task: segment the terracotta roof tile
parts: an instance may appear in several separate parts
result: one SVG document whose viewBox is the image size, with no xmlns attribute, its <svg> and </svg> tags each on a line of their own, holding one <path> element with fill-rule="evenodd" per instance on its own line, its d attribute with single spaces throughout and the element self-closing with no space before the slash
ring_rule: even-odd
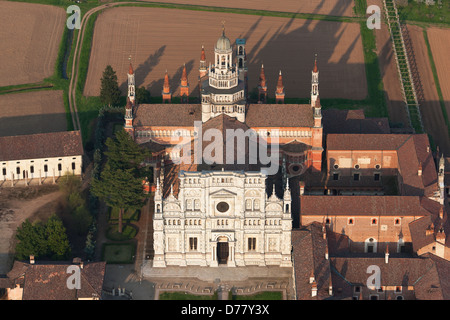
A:
<svg viewBox="0 0 450 320">
<path fill-rule="evenodd" d="M 331 261 L 333 273 L 333 281 L 340 280 L 333 284 L 334 287 L 341 286 L 347 286 L 346 291 L 341 294 L 340 298 L 354 295 L 347 289 L 352 284 L 366 286 L 368 277 L 367 268 L 372 265 L 380 266 L 381 276 L 381 286 L 414 286 L 414 298 L 421 300 L 436 300 L 449 299 L 450 287 L 449 277 L 450 273 L 450 262 L 430 254 L 427 254 L 420 257 L 408 258 L 402 258 L 390 257 L 388 264 L 383 257 L 331 257 Z"/>
<path fill-rule="evenodd" d="M 28 159 L 33 159 L 81 155 L 84 153 L 81 135 L 80 131 L 67 131 L 65 132 L 56 132 L 27 135 L 11 136 L 0 137 L 0 161 L 4 161 Z"/>
<path fill-rule="evenodd" d="M 246 123 L 248 126 L 253 128 L 258 127 L 314 127 L 313 111 L 310 105 L 302 104 L 250 104 L 248 108 L 246 116 Z"/>
<path fill-rule="evenodd" d="M 295 279 L 297 299 L 300 300 L 323 299 L 329 298 L 328 290 L 331 283 L 331 274 L 329 260 L 325 259 L 325 253 L 327 249 L 327 240 L 323 238 L 322 227 L 320 223 L 315 222 L 300 229 L 294 229 L 291 234 L 292 239 L 294 266 Z M 311 285 L 309 281 L 312 274 L 313 274 L 316 282 L 318 291 L 316 297 L 311 297 Z"/>
<path fill-rule="evenodd" d="M 194 126 L 194 121 L 201 121 L 201 104 L 141 104 L 136 107 L 133 123 L 134 127 L 147 126 L 170 126 L 179 127 Z"/>
<path fill-rule="evenodd" d="M 43 263 L 31 264 L 20 262 L 22 263 L 15 263 L 13 269 L 8 273 L 8 277 L 11 281 L 15 281 L 17 277 L 24 276 L 23 289 L 23 300 L 73 300 L 81 298 L 89 298 L 96 297 L 101 298 L 104 278 L 106 266 L 106 262 L 99 262 L 85 263 L 81 271 L 81 290 L 67 288 L 67 280 L 70 275 L 67 272 L 67 267 L 72 264 L 67 262 L 55 263 Z"/>
<path fill-rule="evenodd" d="M 397 152 L 398 162 L 398 167 L 401 178 L 401 184 L 400 193 L 403 195 L 431 196 L 438 190 L 436 166 L 430 148 L 428 137 L 426 134 L 327 134 L 327 151 L 340 150 L 352 151 L 359 150 L 375 151 L 380 150 L 391 150 Z M 422 167 L 422 175 L 418 176 L 418 170 L 420 164 Z"/>
<path fill-rule="evenodd" d="M 330 215 L 345 215 L 394 216 L 398 215 L 405 216 L 427 216 L 432 214 L 422 206 L 420 197 L 410 196 L 322 196 L 304 195 L 300 197 L 300 215 L 317 215 L 321 216 Z"/>
</svg>

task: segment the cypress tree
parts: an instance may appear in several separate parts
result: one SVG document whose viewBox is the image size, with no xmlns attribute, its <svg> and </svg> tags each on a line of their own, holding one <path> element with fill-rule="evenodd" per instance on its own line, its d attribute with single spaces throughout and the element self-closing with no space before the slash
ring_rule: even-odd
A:
<svg viewBox="0 0 450 320">
<path fill-rule="evenodd" d="M 102 76 L 101 83 L 100 98 L 102 103 L 108 105 L 109 107 L 119 105 L 120 103 L 120 92 L 116 73 L 110 65 L 107 65 L 103 74 L 103 78 Z"/>
</svg>

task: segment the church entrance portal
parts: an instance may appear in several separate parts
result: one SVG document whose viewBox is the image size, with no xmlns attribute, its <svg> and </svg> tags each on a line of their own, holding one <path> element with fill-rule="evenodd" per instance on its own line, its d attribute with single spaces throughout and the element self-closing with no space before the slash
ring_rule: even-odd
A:
<svg viewBox="0 0 450 320">
<path fill-rule="evenodd" d="M 221 264 L 227 264 L 227 262 L 229 254 L 229 247 L 228 242 L 218 242 L 217 247 L 217 255 L 218 263 Z"/>
</svg>

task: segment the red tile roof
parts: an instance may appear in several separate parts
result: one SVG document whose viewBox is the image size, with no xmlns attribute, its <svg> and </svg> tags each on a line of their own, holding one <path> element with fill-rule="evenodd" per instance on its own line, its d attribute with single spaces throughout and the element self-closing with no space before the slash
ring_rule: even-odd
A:
<svg viewBox="0 0 450 320">
<path fill-rule="evenodd" d="M 291 235 L 292 239 L 294 267 L 295 283 L 296 294 L 298 300 L 318 300 L 331 297 L 328 292 L 331 281 L 331 273 L 329 260 L 325 259 L 325 253 L 327 249 L 327 240 L 323 238 L 322 224 L 315 222 L 300 229 L 293 229 Z M 314 275 L 318 290 L 316 298 L 311 296 L 311 285 L 309 282 L 311 275 Z"/>
<path fill-rule="evenodd" d="M 314 127 L 313 113 L 312 106 L 305 104 L 249 104 L 246 116 L 246 124 L 250 127 L 310 127 Z"/>
<path fill-rule="evenodd" d="M 43 133 L 28 135 L 10 136 L 0 137 L 0 161 L 2 161 L 48 158 L 70 156 L 76 156 L 83 155 L 83 147 L 81 133 L 80 131 L 68 131 L 64 132 Z"/>
<path fill-rule="evenodd" d="M 438 300 L 449 299 L 450 291 L 450 284 L 449 280 L 450 270 L 450 262 L 431 254 L 427 254 L 417 258 L 402 258 L 390 257 L 388 263 L 385 263 L 384 257 L 334 257 L 330 258 L 333 274 L 344 280 L 341 284 L 351 284 L 359 286 L 366 286 L 369 274 L 367 272 L 368 267 L 372 265 L 379 266 L 381 273 L 381 286 L 414 286 L 414 298 L 421 300 Z M 345 292 L 346 296 L 352 292 Z M 338 279 L 338 277 L 333 277 L 333 279 Z"/>
<path fill-rule="evenodd" d="M 201 104 L 141 104 L 136 107 L 133 123 L 133 126 L 137 127 L 146 126 L 168 126 L 179 127 L 194 126 L 194 121 L 201 121 Z"/>
<path fill-rule="evenodd" d="M 17 283 L 18 278 L 24 277 L 23 286 L 23 300 L 74 300 L 82 298 L 101 298 L 106 266 L 106 262 L 100 262 L 84 263 L 83 267 L 80 271 L 81 280 L 80 283 L 80 289 L 71 289 L 67 287 L 67 281 L 70 275 L 66 270 L 72 263 L 65 262 L 55 263 L 40 263 L 32 264 L 16 261 L 12 269 L 8 274 L 8 278 L 13 282 Z"/>
<path fill-rule="evenodd" d="M 322 196 L 304 195 L 300 197 L 300 215 L 313 215 L 324 216 L 328 215 L 359 216 L 365 215 L 372 216 L 427 216 L 432 213 L 422 206 L 421 198 L 416 196 L 326 196 Z"/>
<path fill-rule="evenodd" d="M 398 160 L 398 168 L 401 179 L 400 195 L 421 195 L 432 196 L 434 192 L 438 191 L 436 166 L 430 148 L 430 143 L 426 134 L 327 134 L 327 152 L 337 150 L 354 151 L 361 150 L 366 151 L 391 150 L 397 152 Z M 418 176 L 418 170 L 420 164 L 422 167 L 422 175 Z"/>
<path fill-rule="evenodd" d="M 332 150 L 398 150 L 407 140 L 412 138 L 412 135 L 392 134 L 327 134 L 327 150 L 331 151 Z"/>
</svg>

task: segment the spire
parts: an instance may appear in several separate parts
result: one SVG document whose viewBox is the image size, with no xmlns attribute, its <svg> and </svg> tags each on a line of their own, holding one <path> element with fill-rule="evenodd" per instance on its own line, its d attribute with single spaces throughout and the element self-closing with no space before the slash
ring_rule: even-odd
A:
<svg viewBox="0 0 450 320">
<path fill-rule="evenodd" d="M 266 85 L 266 81 L 264 69 L 264 65 L 262 63 L 260 74 L 259 81 L 260 79 L 260 85 L 261 87 L 265 87 Z"/>
<path fill-rule="evenodd" d="M 171 100 L 171 94 L 170 90 L 169 79 L 167 69 L 166 69 L 164 81 L 163 89 L 162 93 L 163 103 L 169 102 L 170 104 Z"/>
<path fill-rule="evenodd" d="M 169 79 L 167 69 L 166 69 L 165 73 L 164 84 L 163 89 L 164 87 L 164 92 L 170 92 Z"/>
<path fill-rule="evenodd" d="M 206 61 L 206 56 L 203 44 L 202 46 L 201 55 L 200 61 Z"/>
<path fill-rule="evenodd" d="M 316 73 L 318 72 L 317 61 L 317 52 L 315 55 L 315 59 L 313 72 Z"/>
<path fill-rule="evenodd" d="M 186 82 L 187 85 L 187 75 L 185 63 L 184 64 L 182 73 L 181 82 L 183 86 L 183 82 Z"/>
<path fill-rule="evenodd" d="M 182 102 L 184 103 L 188 103 L 189 91 L 189 86 L 188 82 L 186 69 L 186 65 L 184 63 L 182 74 L 180 86 L 180 95 L 182 98 Z"/>
<path fill-rule="evenodd" d="M 128 93 L 127 95 L 132 104 L 136 103 L 135 102 L 135 80 L 134 71 L 131 62 L 131 54 L 129 57 L 130 65 L 129 64 L 128 78 Z"/>
<path fill-rule="evenodd" d="M 131 61 L 131 54 L 129 57 L 129 61 L 130 61 L 128 74 L 133 75 L 134 73 L 134 72 Z"/>
<path fill-rule="evenodd" d="M 316 105 L 316 100 L 318 99 L 319 93 L 319 77 L 317 63 L 317 54 L 315 54 L 315 58 L 314 67 L 312 72 L 311 89 L 311 107 L 315 107 Z"/>
<path fill-rule="evenodd" d="M 285 94 L 284 92 L 284 88 L 282 76 L 281 70 L 280 70 L 276 89 L 275 94 L 276 99 L 276 103 L 283 103 Z"/>
<path fill-rule="evenodd" d="M 206 56 L 203 44 L 202 46 L 201 55 L 200 61 L 199 72 L 200 79 L 201 78 L 207 75 L 207 73 Z"/>
<path fill-rule="evenodd" d="M 291 194 L 289 186 L 289 178 L 287 178 L 286 181 L 286 187 L 284 191 L 283 199 L 286 201 L 289 201 L 289 204 L 291 199 Z"/>
<path fill-rule="evenodd" d="M 284 88 L 282 76 L 281 70 L 280 69 L 279 74 L 277 85 L 277 89 L 276 92 L 279 93 L 284 93 Z"/>
<path fill-rule="evenodd" d="M 225 20 L 223 20 L 222 23 L 222 35 L 225 36 Z"/>
<path fill-rule="evenodd" d="M 258 102 L 261 103 L 266 103 L 267 96 L 267 92 L 266 79 L 264 70 L 264 66 L 262 63 L 259 79 L 259 84 L 258 89 L 259 95 Z"/>
</svg>

